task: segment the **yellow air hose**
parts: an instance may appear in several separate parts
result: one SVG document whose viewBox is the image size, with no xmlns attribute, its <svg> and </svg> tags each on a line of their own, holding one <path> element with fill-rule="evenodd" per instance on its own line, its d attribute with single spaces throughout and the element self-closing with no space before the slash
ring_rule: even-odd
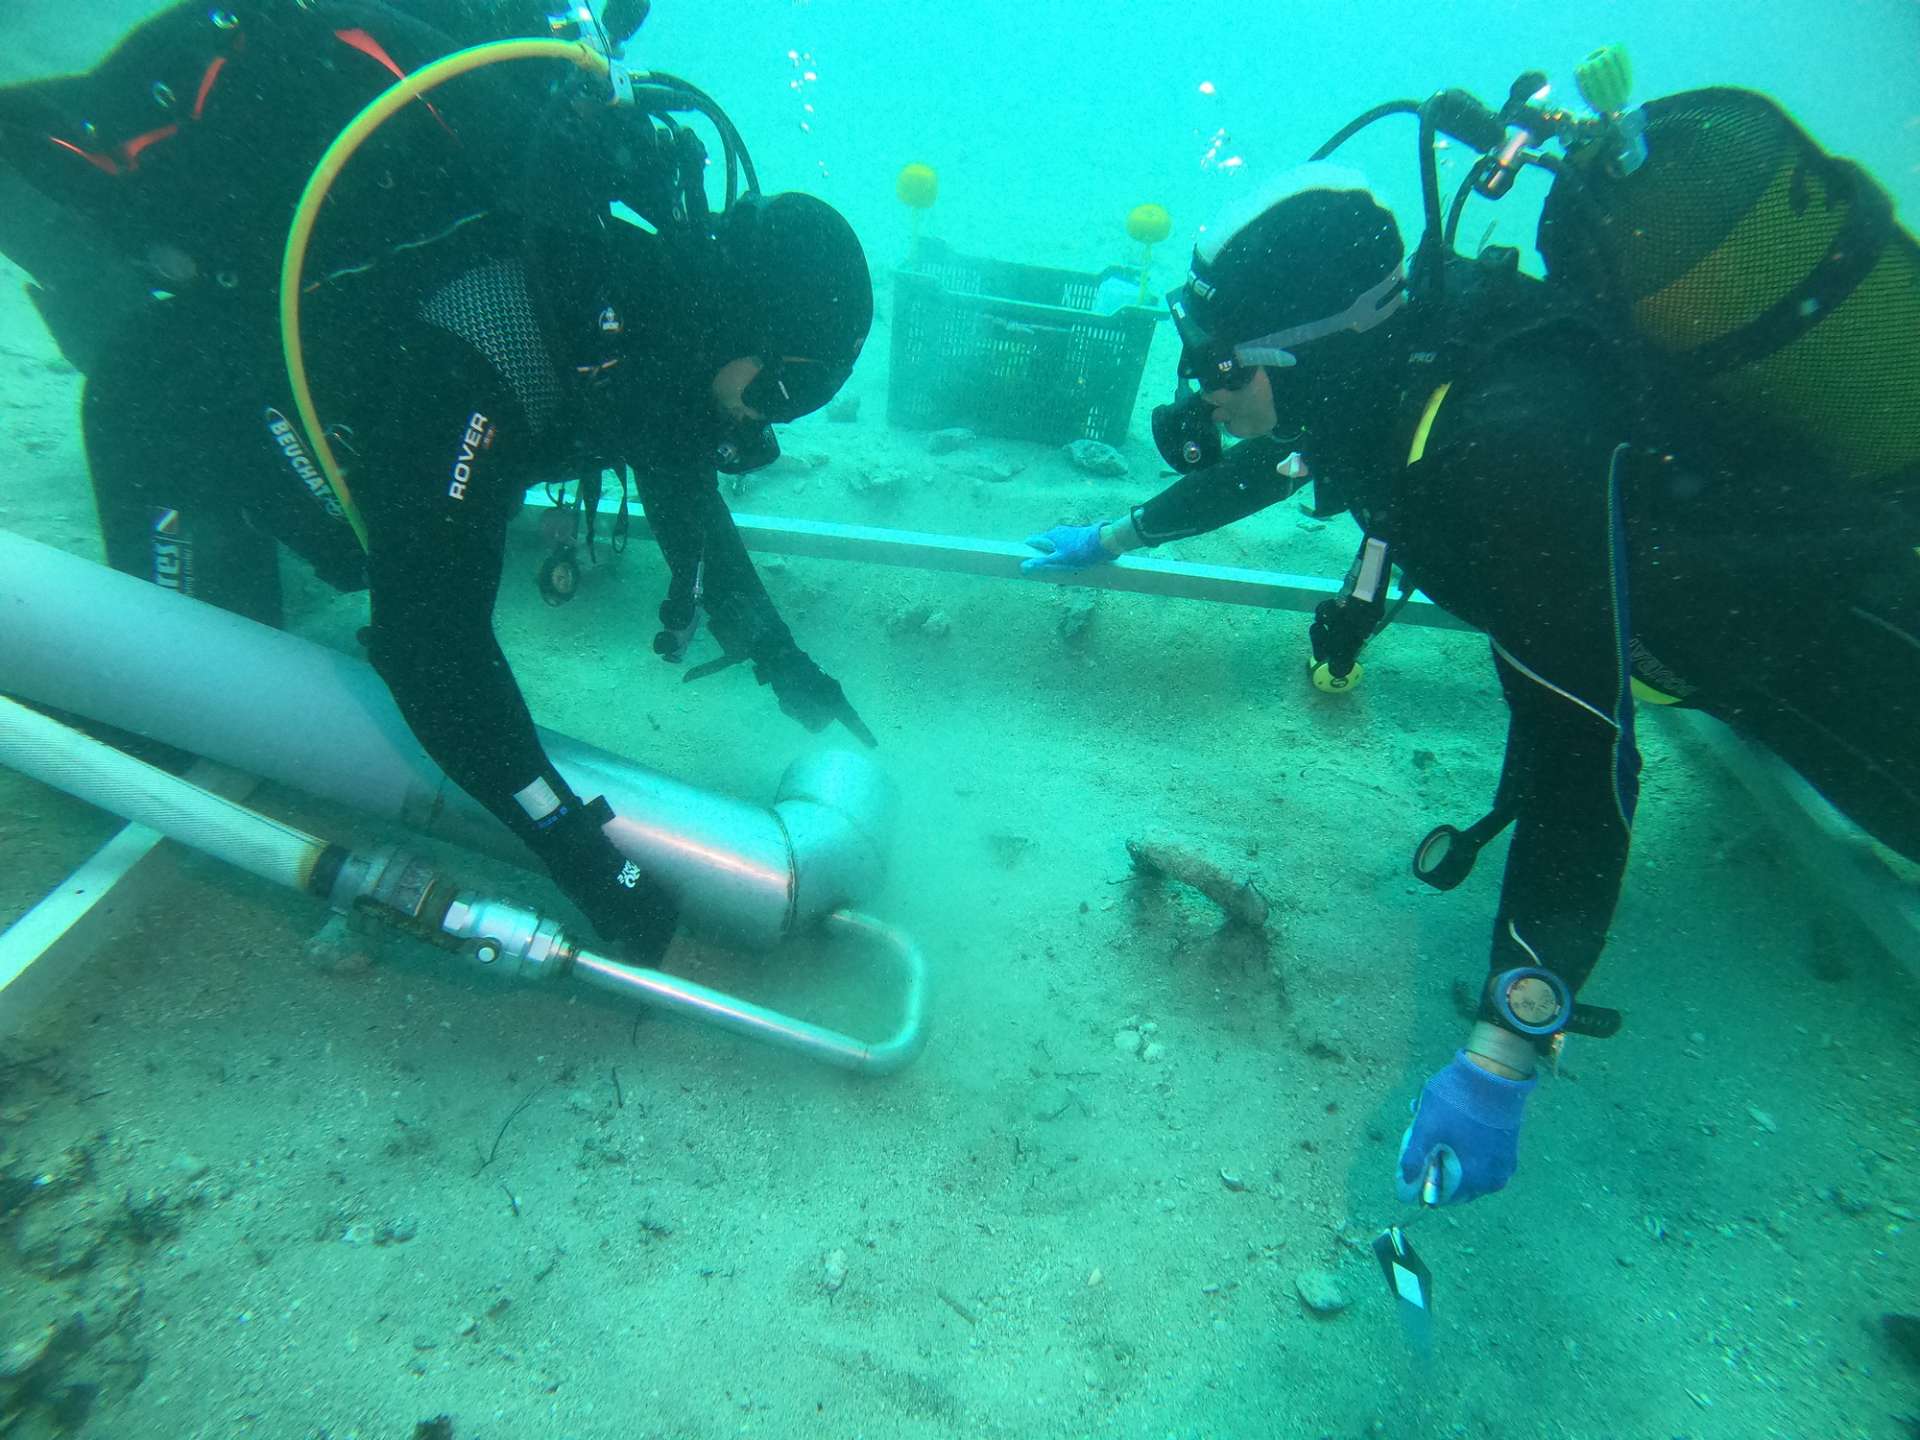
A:
<svg viewBox="0 0 1920 1440">
<path fill-rule="evenodd" d="M 447 81 L 488 65 L 518 60 L 564 60 L 599 76 L 610 74 L 607 56 L 586 43 L 553 39 L 525 39 L 487 43 L 450 54 L 396 82 L 361 110 L 326 149 L 308 180 L 292 219 L 281 271 L 279 296 L 283 353 L 296 410 L 314 456 L 363 550 L 368 548 L 367 530 L 319 420 L 313 401 L 300 342 L 300 307 L 304 259 L 321 209 L 341 170 L 375 130 L 401 108 Z"/>
</svg>

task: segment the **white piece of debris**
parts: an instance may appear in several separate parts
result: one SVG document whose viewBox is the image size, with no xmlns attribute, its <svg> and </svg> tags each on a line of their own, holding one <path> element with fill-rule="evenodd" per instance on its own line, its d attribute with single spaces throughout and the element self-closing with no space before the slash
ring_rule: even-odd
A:
<svg viewBox="0 0 1920 1440">
<path fill-rule="evenodd" d="M 1295 1288 L 1302 1302 L 1316 1315 L 1327 1316 L 1336 1314 L 1348 1307 L 1349 1300 L 1337 1277 L 1332 1272 L 1322 1269 L 1305 1269 L 1295 1276 Z"/>
<path fill-rule="evenodd" d="M 837 1294 L 843 1287 L 846 1281 L 848 1272 L 848 1258 L 844 1249 L 836 1248 L 827 1254 L 823 1263 L 821 1277 L 821 1286 L 830 1295 Z"/>
</svg>

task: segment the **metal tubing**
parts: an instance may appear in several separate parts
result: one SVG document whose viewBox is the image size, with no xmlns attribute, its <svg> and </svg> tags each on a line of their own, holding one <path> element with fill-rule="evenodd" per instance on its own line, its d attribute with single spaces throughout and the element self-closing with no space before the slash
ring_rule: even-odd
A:
<svg viewBox="0 0 1920 1440">
<path fill-rule="evenodd" d="M 846 1069 L 889 1074 L 911 1061 L 924 1046 L 925 978 L 922 953 L 905 935 L 866 916 L 843 910 L 827 917 L 828 933 L 870 942 L 891 957 L 904 991 L 901 1023 L 888 1039 L 871 1043 L 654 969 L 627 966 L 576 947 L 550 919 L 523 907 L 462 892 L 441 921 L 442 943 L 456 943 L 489 967 L 504 960 L 520 978 L 538 979 L 572 973 L 604 989 Z M 311 894 L 315 867 L 328 842 L 219 796 L 10 700 L 0 697 L 0 763 L 285 888 Z M 346 856 L 330 898 L 341 911 L 366 910 L 407 925 L 422 918 L 408 905 L 393 907 L 380 882 L 396 865 L 374 857 Z"/>
<path fill-rule="evenodd" d="M 777 789 L 774 810 L 784 828 L 795 867 L 792 892 L 809 925 L 840 897 L 872 894 L 885 865 L 893 817 L 892 792 L 878 769 L 863 757 L 844 750 L 828 750 L 803 757 L 788 768 Z M 805 928 L 797 914 L 793 928 Z"/>
<path fill-rule="evenodd" d="M 379 676 L 363 662 L 0 530 L 0 690 L 215 759 L 223 764 L 523 865 L 533 859 L 512 833 L 446 779 L 413 739 Z M 872 763 L 853 753 L 802 759 L 788 773 L 774 808 L 704 791 L 569 737 L 542 731 L 548 753 L 580 794 L 605 794 L 619 817 L 614 842 L 680 892 L 687 925 L 706 937 L 754 949 L 769 948 L 845 904 L 862 902 L 880 887 L 889 822 L 886 786 Z M 822 791 L 821 774 L 838 777 Z"/>
<path fill-rule="evenodd" d="M 463 892 L 448 909 L 441 928 L 442 943 L 453 943 L 483 968 L 533 983 L 569 975 L 626 998 L 841 1068 L 872 1074 L 891 1074 L 912 1061 L 924 1047 L 926 1008 L 925 960 L 918 946 L 901 932 L 865 914 L 843 909 L 825 918 L 826 933 L 864 943 L 888 957 L 902 991 L 899 1022 L 892 1034 L 880 1042 L 866 1041 L 653 968 L 626 964 L 583 948 L 546 917 L 533 910 Z M 355 858 L 347 868 L 370 873 L 378 867 Z"/>
<path fill-rule="evenodd" d="M 925 961 L 919 947 L 902 932 L 862 913 L 844 910 L 827 917 L 828 932 L 867 942 L 890 958 L 903 987 L 902 1018 L 892 1035 L 875 1043 L 784 1014 L 661 971 L 623 965 L 587 951 L 576 955 L 573 968 L 586 982 L 653 1007 L 671 1011 L 840 1068 L 875 1075 L 894 1074 L 913 1060 L 926 1045 Z"/>
</svg>

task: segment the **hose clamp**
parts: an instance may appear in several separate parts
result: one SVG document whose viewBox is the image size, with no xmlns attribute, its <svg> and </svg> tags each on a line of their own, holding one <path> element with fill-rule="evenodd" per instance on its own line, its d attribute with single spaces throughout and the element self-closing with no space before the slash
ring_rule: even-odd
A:
<svg viewBox="0 0 1920 1440">
<path fill-rule="evenodd" d="M 364 856 L 356 854 L 343 864 L 328 897 L 333 908 L 345 914 L 370 906 L 398 924 L 413 926 L 437 926 L 439 917 L 435 910 L 438 874 L 429 862 L 408 852 L 389 847 Z"/>
<path fill-rule="evenodd" d="M 635 102 L 634 81 L 632 69 L 621 60 L 609 58 L 608 77 L 610 89 L 610 103 L 613 107 L 625 109 L 634 107 Z"/>
</svg>

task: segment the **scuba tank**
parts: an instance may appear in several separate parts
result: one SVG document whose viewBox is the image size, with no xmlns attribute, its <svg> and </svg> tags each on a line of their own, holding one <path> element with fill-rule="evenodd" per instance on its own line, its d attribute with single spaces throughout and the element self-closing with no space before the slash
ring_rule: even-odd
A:
<svg viewBox="0 0 1920 1440">
<path fill-rule="evenodd" d="M 1551 278 L 1605 317 L 1621 337 L 1643 348 L 1665 385 L 1687 390 L 1723 445 L 1770 465 L 1816 469 L 1847 483 L 1882 485 L 1920 477 L 1920 245 L 1896 222 L 1889 197 L 1860 166 L 1829 155 L 1770 98 L 1733 87 L 1688 91 L 1629 109 L 1630 67 L 1623 49 L 1605 46 L 1577 66 L 1578 87 L 1591 112 L 1583 115 L 1549 104 L 1544 73 L 1522 74 L 1497 113 L 1460 89 L 1378 105 L 1343 128 L 1311 157 L 1319 160 L 1383 117 L 1405 113 L 1418 118 L 1425 231 L 1415 251 L 1409 285 L 1421 299 L 1442 299 L 1462 211 L 1470 198 L 1502 199 L 1527 167 L 1552 174 L 1535 243 Z M 1478 156 L 1443 213 L 1435 150 L 1444 135 Z"/>
<path fill-rule="evenodd" d="M 1576 71 L 1587 115 L 1550 105 L 1544 73 L 1521 74 L 1498 112 L 1457 88 L 1374 106 L 1337 132 L 1309 158 L 1320 161 L 1381 119 L 1402 114 L 1418 120 L 1424 227 L 1409 268 L 1409 288 L 1441 331 L 1469 323 L 1455 293 L 1466 261 L 1455 245 L 1462 214 L 1470 198 L 1503 199 L 1530 166 L 1552 175 L 1536 240 L 1549 280 L 1535 288 L 1567 316 L 1586 315 L 1629 365 L 1659 377 L 1657 399 L 1710 437 L 1727 470 L 1800 468 L 1852 484 L 1892 486 L 1920 481 L 1920 245 L 1896 223 L 1888 196 L 1862 168 L 1828 154 L 1766 96 L 1727 87 L 1691 91 L 1628 108 L 1631 72 L 1623 49 L 1593 51 Z M 1319 608 L 1310 670 L 1322 690 L 1347 690 L 1364 644 L 1387 623 L 1384 577 L 1366 603 L 1354 603 L 1353 577 L 1367 574 L 1364 549 L 1341 596 Z M 1443 136 L 1477 155 L 1451 199 L 1442 203 L 1436 151 Z"/>
<path fill-rule="evenodd" d="M 1889 197 L 1860 166 L 1830 156 L 1771 99 L 1749 91 L 1715 87 L 1650 101 L 1644 108 L 1645 162 L 1628 174 L 1598 163 L 1578 139 L 1568 153 L 1571 171 L 1549 191 L 1537 240 L 1550 274 L 1600 298 L 1638 339 L 1714 401 L 1733 445 L 1825 471 L 1843 482 L 1874 485 L 1920 473 L 1920 245 L 1896 223 Z"/>
</svg>

